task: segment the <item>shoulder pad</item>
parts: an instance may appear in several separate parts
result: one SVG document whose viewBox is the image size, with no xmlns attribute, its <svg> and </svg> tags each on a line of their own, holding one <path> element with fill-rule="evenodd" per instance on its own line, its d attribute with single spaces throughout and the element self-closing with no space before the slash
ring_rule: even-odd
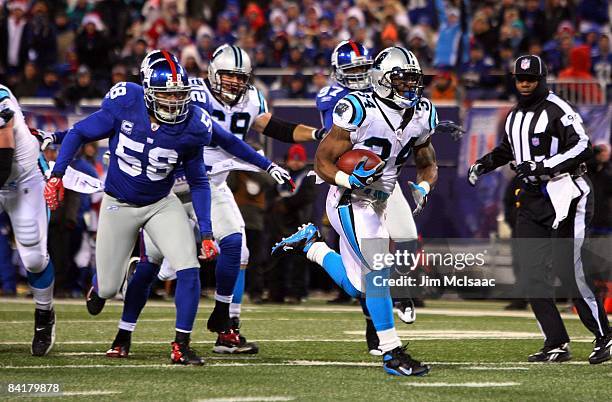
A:
<svg viewBox="0 0 612 402">
<path fill-rule="evenodd" d="M 199 77 L 191 77 L 188 79 L 189 85 L 194 86 L 206 86 L 205 81 L 203 78 Z"/>
<path fill-rule="evenodd" d="M 253 86 L 252 87 L 258 98 L 258 102 L 259 108 L 258 115 L 269 112 L 268 111 L 268 106 L 264 96 L 262 92 L 257 88 Z"/>
<path fill-rule="evenodd" d="M 192 104 L 201 108 L 208 112 L 209 114 L 212 113 L 213 107 L 212 103 L 210 100 L 210 96 L 206 90 L 204 86 L 197 85 L 199 86 L 192 86 L 190 94 L 191 102 Z"/>
<path fill-rule="evenodd" d="M 3 86 L 0 86 L 0 101 L 1 101 L 7 98 L 10 98 L 10 90 L 7 88 Z"/>
<path fill-rule="evenodd" d="M 192 115 L 188 127 L 189 136 L 193 138 L 193 146 L 209 145 L 212 134 L 212 121 L 210 115 L 202 108 L 194 104 L 190 105 Z"/>
<path fill-rule="evenodd" d="M 438 121 L 437 111 L 434 104 L 426 97 L 422 97 L 419 101 L 415 107 L 416 111 L 421 115 L 423 119 L 427 119 L 427 125 L 430 130 L 434 129 L 437 125 Z"/>
<path fill-rule="evenodd" d="M 130 107 L 139 101 L 144 101 L 144 95 L 143 88 L 137 84 L 129 82 L 120 82 L 113 86 L 104 97 L 101 107 L 108 110 L 114 114 L 126 108 Z"/>
<path fill-rule="evenodd" d="M 354 131 L 364 122 L 366 115 L 365 109 L 361 100 L 353 94 L 349 94 L 336 103 L 333 112 L 333 124 L 350 131 Z"/>
</svg>

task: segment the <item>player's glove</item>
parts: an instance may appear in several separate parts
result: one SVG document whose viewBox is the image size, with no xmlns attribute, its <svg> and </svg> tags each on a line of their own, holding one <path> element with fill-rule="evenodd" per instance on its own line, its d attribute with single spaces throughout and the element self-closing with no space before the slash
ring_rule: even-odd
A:
<svg viewBox="0 0 612 402">
<path fill-rule="evenodd" d="M 414 208 L 413 214 L 416 215 L 420 213 L 423 209 L 427 201 L 427 195 L 429 191 L 429 182 L 424 181 L 416 185 L 414 182 L 408 182 L 409 186 L 410 186 L 414 201 L 416 205 L 415 210 Z"/>
<path fill-rule="evenodd" d="M 219 252 L 219 248 L 217 243 L 212 236 L 205 236 L 202 242 L 199 258 L 205 261 L 212 261 L 218 256 Z"/>
<path fill-rule="evenodd" d="M 279 166 L 275 163 L 271 163 L 269 167 L 268 167 L 266 171 L 278 184 L 282 185 L 286 184 L 289 188 L 291 193 L 295 190 L 296 186 L 289 173 L 283 168 Z"/>
<path fill-rule="evenodd" d="M 54 134 L 35 128 L 29 127 L 30 132 L 38 141 L 40 145 L 40 150 L 43 151 L 51 144 L 55 143 L 56 139 Z"/>
<path fill-rule="evenodd" d="M 385 163 L 382 161 L 376 166 L 370 170 L 366 170 L 365 165 L 368 158 L 364 156 L 357 164 L 354 168 L 352 173 L 349 177 L 349 183 L 352 189 L 360 189 L 365 187 L 373 183 L 377 180 L 382 176 Z"/>
<path fill-rule="evenodd" d="M 313 138 L 313 140 L 318 141 L 322 140 L 327 134 L 328 133 L 326 129 L 323 126 L 322 128 L 316 129 L 314 129 L 312 134 Z"/>
<path fill-rule="evenodd" d="M 452 136 L 453 140 L 457 141 L 461 139 L 465 133 L 465 131 L 461 125 L 449 120 L 445 120 L 438 123 L 435 128 L 435 133 L 444 135 L 446 134 Z"/>
<path fill-rule="evenodd" d="M 469 168 L 468 175 L 467 179 L 471 186 L 475 186 L 479 178 L 479 176 L 483 174 L 484 168 L 481 163 L 475 163 Z"/>
<path fill-rule="evenodd" d="M 59 206 L 60 202 L 63 201 L 64 195 L 64 186 L 61 177 L 53 176 L 47 181 L 44 191 L 44 197 L 49 208 L 52 211 L 56 210 Z"/>
<path fill-rule="evenodd" d="M 0 128 L 2 128 L 6 126 L 14 116 L 14 111 L 8 107 L 4 107 L 0 112 Z"/>
<path fill-rule="evenodd" d="M 538 176 L 549 175 L 550 173 L 549 169 L 544 167 L 543 162 L 528 161 L 524 161 L 516 166 L 516 171 L 518 179 L 524 179 L 530 176 Z"/>
</svg>

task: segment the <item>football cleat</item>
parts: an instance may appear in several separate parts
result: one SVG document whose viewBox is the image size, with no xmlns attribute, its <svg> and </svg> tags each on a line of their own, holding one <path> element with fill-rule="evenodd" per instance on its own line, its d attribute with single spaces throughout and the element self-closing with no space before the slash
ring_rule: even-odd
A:
<svg viewBox="0 0 612 402">
<path fill-rule="evenodd" d="M 400 320 L 407 324 L 411 324 L 415 322 L 416 318 L 416 312 L 413 300 L 409 298 L 405 299 L 401 299 L 394 303 L 394 308 L 397 315 Z"/>
<path fill-rule="evenodd" d="M 55 339 L 55 314 L 53 309 L 47 310 L 35 309 L 35 320 L 34 335 L 31 347 L 31 352 L 33 356 L 43 356 L 47 355 L 54 345 Z"/>
<path fill-rule="evenodd" d="M 594 341 L 595 345 L 592 352 L 589 356 L 589 364 L 597 364 L 602 363 L 612 358 L 612 334 L 608 334 L 607 336 L 599 337 Z"/>
<path fill-rule="evenodd" d="M 254 354 L 258 353 L 258 346 L 254 343 L 247 342 L 245 337 L 240 335 L 240 334 L 232 329 L 228 331 L 219 333 L 213 349 L 213 353 L 224 354 Z"/>
<path fill-rule="evenodd" d="M 86 299 L 86 303 L 87 309 L 90 315 L 97 315 L 103 310 L 106 300 L 106 299 L 99 297 L 93 286 L 92 286 L 87 294 Z"/>
<path fill-rule="evenodd" d="M 322 241 L 322 237 L 317 227 L 312 222 L 299 227 L 297 232 L 275 244 L 271 251 L 272 256 L 280 255 L 282 252 L 288 253 L 290 252 L 297 253 L 301 252 L 306 253 L 315 242 Z"/>
<path fill-rule="evenodd" d="M 131 338 L 124 339 L 120 339 L 117 335 L 110 349 L 106 352 L 106 356 L 110 358 L 126 358 L 128 357 L 131 344 Z"/>
<path fill-rule="evenodd" d="M 382 356 L 383 352 L 379 348 L 379 339 L 375 328 L 373 323 L 370 319 L 366 319 L 366 340 L 368 348 L 369 354 L 373 356 Z"/>
<path fill-rule="evenodd" d="M 222 347 L 217 348 L 217 344 L 215 344 L 215 347 L 212 352 L 219 353 L 246 354 L 257 354 L 259 350 L 258 345 L 252 342 L 248 342 L 244 336 L 240 332 L 240 328 L 241 324 L 238 317 L 230 317 L 231 327 L 231 331 L 238 335 L 238 344 L 236 349 L 231 352 L 223 351 L 223 345 L 219 345 Z M 218 339 L 219 342 L 219 336 Z"/>
<path fill-rule="evenodd" d="M 430 367 L 423 364 L 419 361 L 412 359 L 410 355 L 406 351 L 407 344 L 404 346 L 398 347 L 388 352 L 383 355 L 383 367 L 388 374 L 400 376 L 424 376 L 430 371 Z"/>
<path fill-rule="evenodd" d="M 184 343 L 172 342 L 171 360 L 173 364 L 190 365 L 203 365 L 204 361 L 202 357 L 198 356 L 197 352 L 189 346 L 188 342 Z"/>
<path fill-rule="evenodd" d="M 539 351 L 529 356 L 528 359 L 529 362 L 563 362 L 567 361 L 571 359 L 571 355 L 569 345 L 569 343 L 564 343 L 557 346 L 551 347 L 545 346 Z"/>
</svg>

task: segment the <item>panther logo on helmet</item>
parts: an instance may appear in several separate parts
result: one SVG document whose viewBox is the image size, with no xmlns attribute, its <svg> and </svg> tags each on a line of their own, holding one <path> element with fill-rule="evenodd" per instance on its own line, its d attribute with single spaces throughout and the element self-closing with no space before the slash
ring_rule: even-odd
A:
<svg viewBox="0 0 612 402">
<path fill-rule="evenodd" d="M 395 46 L 387 48 L 380 52 L 375 59 L 371 73 L 373 90 L 380 97 L 391 101 L 402 108 L 412 108 L 417 104 L 422 95 L 424 87 L 423 82 L 423 74 L 416 56 L 411 52 L 402 47 Z"/>
</svg>

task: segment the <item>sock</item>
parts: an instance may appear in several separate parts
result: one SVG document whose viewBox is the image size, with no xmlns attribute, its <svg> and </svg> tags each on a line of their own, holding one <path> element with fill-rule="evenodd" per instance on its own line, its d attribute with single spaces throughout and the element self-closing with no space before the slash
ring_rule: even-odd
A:
<svg viewBox="0 0 612 402">
<path fill-rule="evenodd" d="M 240 261 L 242 242 L 242 237 L 241 233 L 235 233 L 223 238 L 219 243 L 220 249 L 220 253 L 217 261 L 215 273 L 216 279 L 216 293 L 222 296 L 230 296 L 230 301 L 240 270 Z"/>
<path fill-rule="evenodd" d="M 134 323 L 134 328 L 138 318 L 147 301 L 150 292 L 151 286 L 159 270 L 159 266 L 155 264 L 146 261 L 142 261 L 137 263 L 134 274 L 128 284 L 125 296 L 122 316 L 121 321 L 127 323 Z"/>
<path fill-rule="evenodd" d="M 123 329 L 120 328 L 115 339 L 120 342 L 129 341 L 131 340 L 131 335 L 133 331 L 131 331 Z"/>
<path fill-rule="evenodd" d="M 185 343 L 189 343 L 190 339 L 190 332 L 185 332 L 179 331 L 177 328 L 175 335 L 175 342 L 185 344 Z"/>
<path fill-rule="evenodd" d="M 201 286 L 200 288 L 199 268 L 191 268 L 177 271 L 177 278 L 175 295 L 176 317 L 176 327 L 177 333 L 182 332 L 191 333 L 198 309 Z"/>
<path fill-rule="evenodd" d="M 384 353 L 385 353 L 394 349 L 401 346 L 401 341 L 398 336 L 394 327 L 383 331 L 377 330 L 377 334 L 379 339 L 379 349 Z"/>
<path fill-rule="evenodd" d="M 245 275 L 246 269 L 240 269 L 238 277 L 235 286 L 233 290 L 233 295 L 232 300 L 229 311 L 230 317 L 239 317 L 240 315 L 242 299 L 244 293 L 245 285 Z"/>
<path fill-rule="evenodd" d="M 37 309 L 50 311 L 53 307 L 53 296 L 54 274 L 54 267 L 50 259 L 45 269 L 38 273 L 27 272 L 27 280 L 32 292 L 34 301 Z"/>
<path fill-rule="evenodd" d="M 94 273 L 92 277 L 92 287 L 93 287 L 95 292 L 98 293 L 98 286 L 97 277 L 97 273 Z"/>
<path fill-rule="evenodd" d="M 375 286 L 383 281 L 374 280 L 378 277 L 389 278 L 389 268 L 378 271 L 369 272 L 366 276 L 366 286 L 365 303 L 370 316 L 378 335 L 380 344 L 379 348 L 384 352 L 389 351 L 397 347 L 401 346 L 401 341 L 397 335 L 394 325 L 393 312 L 393 303 L 390 294 L 390 290 L 388 286 Z"/>
<path fill-rule="evenodd" d="M 323 243 L 314 243 L 310 249 L 309 252 L 319 244 L 323 244 L 328 250 L 323 256 L 321 265 L 334 281 L 339 286 L 348 294 L 353 297 L 357 297 L 361 294 L 351 283 L 348 277 L 340 255 L 330 249 Z M 317 252 L 316 259 L 321 259 L 321 252 Z M 316 247 L 319 249 L 323 249 L 323 247 Z"/>
<path fill-rule="evenodd" d="M 215 314 L 218 314 L 223 317 L 229 317 L 229 313 L 230 303 L 217 300 L 216 299 L 214 310 L 215 310 Z"/>
</svg>

